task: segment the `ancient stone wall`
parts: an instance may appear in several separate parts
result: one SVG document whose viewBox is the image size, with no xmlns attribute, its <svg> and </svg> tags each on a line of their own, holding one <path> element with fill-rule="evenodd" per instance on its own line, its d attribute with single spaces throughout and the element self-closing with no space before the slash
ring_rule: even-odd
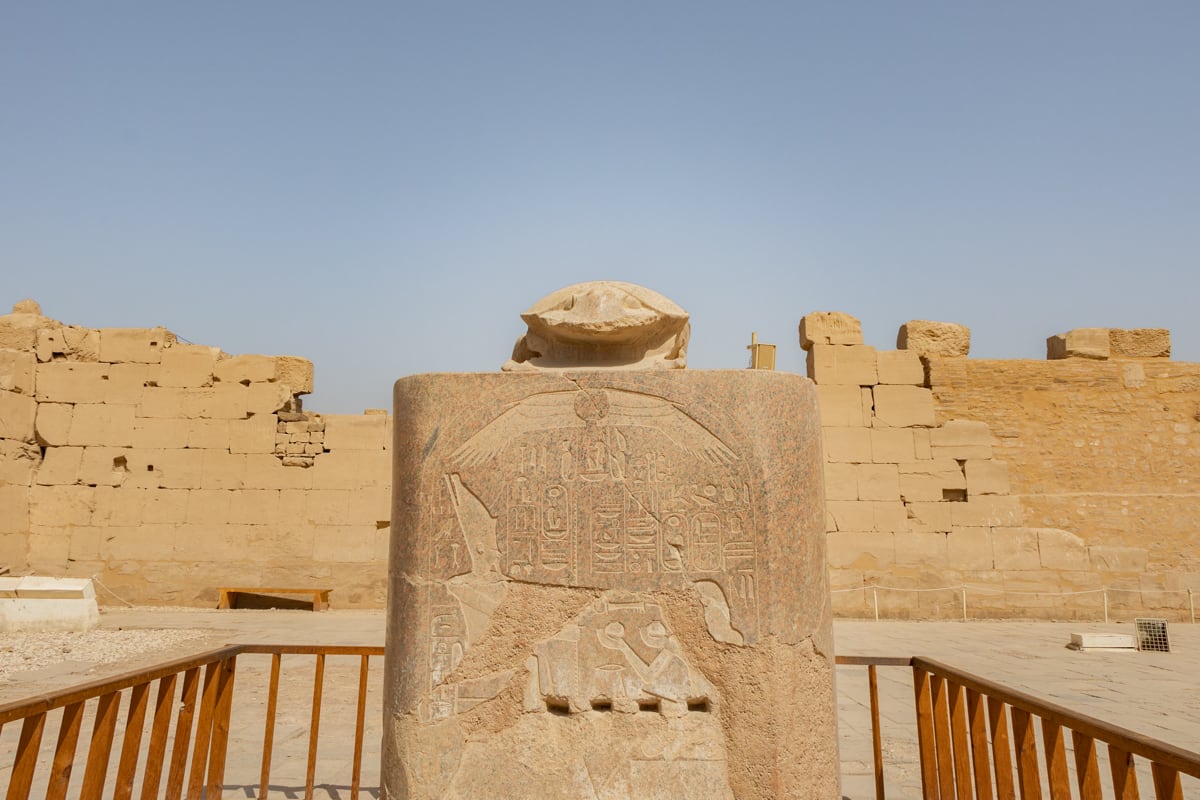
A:
<svg viewBox="0 0 1200 800">
<path fill-rule="evenodd" d="M 41 315 L 35 304 L 24 303 L 0 319 L 0 572 L 99 578 L 101 601 L 215 606 L 218 586 L 334 588 L 333 602 L 339 607 L 383 605 L 389 510 L 389 418 L 386 414 L 326 415 L 303 412 L 299 396 L 312 391 L 313 364 L 297 357 L 224 354 L 218 348 L 186 344 L 164 329 L 115 328 L 94 330 L 64 325 Z"/>
<path fill-rule="evenodd" d="M 864 344 L 856 319 L 844 314 L 824 313 L 807 316 L 801 326 L 801 343 L 808 351 L 808 374 L 818 384 L 825 435 L 829 552 L 835 611 L 843 615 L 954 618 L 969 616 L 1098 617 L 1148 612 L 1189 619 L 1192 590 L 1200 590 L 1200 489 L 1196 485 L 1200 450 L 1200 365 L 1170 363 L 1167 331 L 1087 329 L 1049 338 L 1048 361 L 980 361 L 968 359 L 969 333 L 963 326 L 915 321 L 900 329 L 900 350 L 880 351 Z"/>
<path fill-rule="evenodd" d="M 1101 617 L 1106 586 L 1112 615 L 1152 612 L 1180 619 L 1189 614 L 1187 590 L 1200 591 L 1200 364 L 1172 362 L 1167 331 L 1082 329 L 1049 338 L 1047 361 L 969 359 L 969 330 L 944 323 L 910 323 L 901 330 L 897 351 L 867 346 L 856 319 L 843 314 L 809 314 L 801 323 L 801 339 L 822 405 L 831 577 L 835 613 L 936 618 L 962 617 L 962 591 L 966 585 L 969 616 Z M 13 314 L 0 316 L 0 573 L 97 577 L 100 602 L 165 603 L 215 606 L 218 586 L 329 586 L 334 607 L 382 606 L 385 595 L 390 483 L 390 419 L 386 414 L 330 415 L 301 410 L 300 397 L 312 390 L 312 364 L 295 357 L 237 356 L 182 342 L 162 328 L 93 330 L 43 317 L 34 304 L 19 303 Z"/>
</svg>

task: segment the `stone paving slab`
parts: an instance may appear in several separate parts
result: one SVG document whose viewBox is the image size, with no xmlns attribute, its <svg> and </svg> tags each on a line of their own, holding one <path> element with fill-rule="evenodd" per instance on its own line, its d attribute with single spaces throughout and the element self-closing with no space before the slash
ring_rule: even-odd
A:
<svg viewBox="0 0 1200 800">
<path fill-rule="evenodd" d="M 1172 653 L 1078 652 L 1065 648 L 1072 632 L 1133 633 L 1131 624 L 1020 622 L 877 622 L 836 621 L 835 638 L 838 655 L 922 655 L 1189 750 L 1200 751 L 1200 627 L 1175 623 L 1169 627 Z M 386 620 L 383 611 L 222 611 L 158 609 L 104 609 L 100 625 L 112 629 L 201 629 L 208 634 L 188 644 L 193 653 L 228 642 L 382 644 Z M 329 658 L 326 666 L 318 749 L 317 798 L 348 798 L 359 663 L 354 657 Z M 312 656 L 285 656 L 270 784 L 272 797 L 303 797 L 314 663 Z M 225 798 L 256 797 L 270 660 L 268 656 L 239 657 Z M 920 785 L 910 669 L 881 666 L 878 672 L 888 798 L 920 797 Z M 838 693 L 843 794 L 855 800 L 874 796 L 866 668 L 838 667 Z M 32 673 L 17 673 L 12 681 L 0 685 L 0 703 L 178 657 L 184 652 L 161 653 L 99 668 L 71 661 Z M 377 797 L 381 726 L 382 659 L 371 659 L 361 797 Z M 0 786 L 7 783 L 20 726 L 8 725 L 0 733 Z M 49 719 L 42 749 L 45 758 L 57 734 L 57 713 Z M 1151 792 L 1148 774 L 1142 779 L 1143 797 Z M 85 718 L 81 750 L 92 721 Z M 1197 788 L 1190 778 L 1184 793 Z"/>
</svg>

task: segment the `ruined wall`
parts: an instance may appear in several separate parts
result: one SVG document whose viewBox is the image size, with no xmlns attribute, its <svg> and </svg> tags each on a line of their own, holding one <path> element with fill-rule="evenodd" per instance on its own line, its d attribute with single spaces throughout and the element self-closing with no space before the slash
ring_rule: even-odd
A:
<svg viewBox="0 0 1200 800">
<path fill-rule="evenodd" d="M 1200 364 L 1170 362 L 1168 332 L 1082 329 L 1049 339 L 1047 361 L 970 359 L 968 330 L 943 323 L 911 323 L 901 329 L 896 351 L 866 346 L 857 320 L 843 314 L 811 314 L 801 322 L 801 339 L 822 407 L 826 475 L 828 552 L 835 613 L 919 617 L 962 617 L 960 589 L 967 586 L 969 616 L 1101 617 L 1104 586 L 1113 616 L 1147 612 L 1178 618 L 1188 617 L 1188 590 L 1200 589 Z M 334 587 L 333 607 L 384 605 L 390 481 L 390 419 L 386 414 L 326 415 L 302 410 L 300 397 L 312 390 L 312 364 L 300 358 L 229 354 L 179 341 L 164 328 L 96 330 L 60 324 L 24 302 L 0 319 L 0 572 L 99 578 L 101 603 L 129 602 L 215 605 L 219 585 Z"/>
<path fill-rule="evenodd" d="M 1093 360 L 1074 358 L 1054 361 L 930 360 L 931 386 L 942 414 L 987 422 L 993 433 L 993 452 L 1011 465 L 1011 491 L 1019 497 L 1029 520 L 1072 531 L 1090 545 L 1097 570 L 1119 566 L 1139 574 L 1139 585 L 1148 589 L 1200 589 L 1200 364 L 1150 360 Z"/>
<path fill-rule="evenodd" d="M 844 314 L 814 314 L 801 323 L 801 343 L 808 351 L 809 376 L 818 384 L 825 430 L 829 552 L 835 611 L 845 615 L 880 615 L 961 618 L 963 591 L 941 587 L 966 587 L 969 616 L 1101 617 L 1106 602 L 1115 617 L 1147 612 L 1190 617 L 1188 589 L 1200 589 L 1200 489 L 1196 485 L 1200 454 L 1200 365 L 1170 363 L 1167 331 L 1084 329 L 1048 339 L 1049 361 L 978 361 L 967 358 L 970 331 L 956 324 L 912 322 L 900 330 L 898 351 L 877 351 L 863 343 L 857 320 Z"/>
<path fill-rule="evenodd" d="M 295 357 L 231 356 L 213 347 L 185 344 L 164 328 L 94 330 L 64 325 L 41 315 L 35 304 L 23 303 L 0 319 L 0 571 L 99 578 L 101 602 L 216 604 L 218 586 L 332 587 L 335 606 L 380 606 L 384 603 L 389 510 L 389 418 L 382 413 L 359 416 L 311 414 L 301 410 L 300 395 L 312 392 L 312 363 Z"/>
</svg>

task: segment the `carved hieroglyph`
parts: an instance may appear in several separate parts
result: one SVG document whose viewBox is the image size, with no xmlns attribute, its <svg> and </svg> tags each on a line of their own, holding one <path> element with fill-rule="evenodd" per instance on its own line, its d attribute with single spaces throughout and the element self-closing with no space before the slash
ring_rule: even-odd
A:
<svg viewBox="0 0 1200 800">
<path fill-rule="evenodd" d="M 824 514 L 815 390 L 802 376 L 762 371 L 694 372 L 582 372 L 424 375 L 403 379 L 395 385 L 396 427 L 383 796 L 391 798 L 699 798 L 838 797 L 838 784 L 829 601 L 824 555 Z"/>
<path fill-rule="evenodd" d="M 517 340 L 511 359 L 502 366 L 505 371 L 568 369 L 682 369 L 686 367 L 686 353 L 690 329 L 688 313 L 661 294 L 634 284 L 612 281 L 595 281 L 568 286 L 542 298 L 521 316 L 528 326 L 527 333 Z"/>
</svg>

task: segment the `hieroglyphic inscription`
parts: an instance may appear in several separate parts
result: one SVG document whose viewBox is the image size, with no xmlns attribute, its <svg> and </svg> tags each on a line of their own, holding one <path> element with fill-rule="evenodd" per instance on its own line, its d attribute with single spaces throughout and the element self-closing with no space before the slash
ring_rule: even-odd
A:
<svg viewBox="0 0 1200 800">
<path fill-rule="evenodd" d="M 748 463 L 678 406 L 658 397 L 616 389 L 577 390 L 536 394 L 513 405 L 459 446 L 445 466 L 446 486 L 428 512 L 434 542 L 430 550 L 430 574 L 444 580 L 471 570 L 467 544 L 483 538 L 465 529 L 461 492 L 455 506 L 455 481 L 460 481 L 486 510 L 485 520 L 494 526 L 499 568 L 505 576 L 529 582 L 608 589 L 646 590 L 708 580 L 726 596 L 731 625 L 746 636 L 757 631 L 755 520 Z M 431 633 L 430 651 L 444 658 L 447 645 Z M 439 682 L 435 673 L 429 685 L 434 694 Z"/>
<path fill-rule="evenodd" d="M 429 609 L 428 636 L 429 645 L 428 658 L 430 693 L 421 710 L 422 720 L 429 721 L 445 718 L 455 713 L 456 688 L 444 685 L 464 655 L 467 643 L 465 622 L 460 607 L 452 596 L 443 586 L 432 584 L 426 587 L 426 600 Z"/>
</svg>

